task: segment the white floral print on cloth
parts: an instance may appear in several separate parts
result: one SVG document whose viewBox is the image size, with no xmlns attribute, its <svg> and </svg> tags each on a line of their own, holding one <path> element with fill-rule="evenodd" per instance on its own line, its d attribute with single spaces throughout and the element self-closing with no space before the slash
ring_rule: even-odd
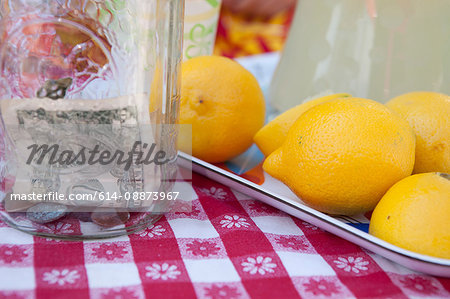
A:
<svg viewBox="0 0 450 299">
<path fill-rule="evenodd" d="M 97 258 L 104 259 L 111 261 L 117 259 L 123 258 L 128 252 L 127 248 L 123 244 L 113 243 L 103 243 L 98 247 L 93 249 L 93 256 L 94 254 Z"/>
<path fill-rule="evenodd" d="M 239 298 L 240 294 L 236 287 L 229 286 L 225 285 L 221 286 L 217 285 L 213 285 L 210 287 L 208 287 L 204 289 L 205 293 L 205 297 L 207 298 L 222 299 L 220 298 L 226 299 L 230 299 Z"/>
<path fill-rule="evenodd" d="M 104 292 L 102 294 L 101 298 L 110 299 L 108 298 L 119 299 L 136 299 L 140 297 L 137 293 L 136 291 L 131 288 L 121 288 L 119 289 L 111 289 Z"/>
<path fill-rule="evenodd" d="M 238 228 L 245 227 L 249 227 L 250 225 L 247 221 L 247 219 L 239 216 L 237 215 L 229 216 L 231 215 L 225 215 L 223 220 L 220 221 L 221 226 L 224 228 L 231 228 L 235 227 Z"/>
<path fill-rule="evenodd" d="M 258 256 L 256 258 L 250 257 L 248 257 L 245 261 L 241 263 L 241 266 L 243 266 L 243 271 L 253 275 L 257 274 L 264 275 L 267 273 L 273 273 L 275 268 L 278 266 L 276 264 L 272 262 L 272 258 L 268 257 Z"/>
<path fill-rule="evenodd" d="M 296 236 L 282 236 L 277 238 L 276 239 L 276 243 L 280 245 L 285 248 L 289 248 L 295 250 L 305 250 L 309 248 L 308 244 L 304 241 L 300 239 Z"/>
<path fill-rule="evenodd" d="M 249 207 L 251 211 L 258 213 L 265 214 L 279 214 L 280 212 L 280 211 L 266 204 L 260 202 L 256 202 L 256 201 L 251 203 L 247 206 Z"/>
<path fill-rule="evenodd" d="M 368 270 L 368 267 L 366 267 L 369 263 L 370 262 L 366 261 L 361 257 L 357 257 L 357 258 L 351 256 L 347 258 L 341 257 L 337 257 L 339 258 L 333 262 L 336 264 L 336 267 L 342 269 L 347 272 L 353 272 L 358 274 L 362 271 L 364 271 Z"/>
<path fill-rule="evenodd" d="M 212 187 L 210 188 L 204 188 L 200 189 L 203 193 L 209 196 L 211 196 L 217 199 L 222 200 L 226 199 L 227 193 L 221 188 Z"/>
<path fill-rule="evenodd" d="M 413 291 L 417 293 L 426 294 L 433 294 L 437 293 L 439 289 L 437 285 L 435 285 L 433 281 L 431 279 L 427 279 L 419 276 L 410 276 L 400 280 L 401 284 L 408 289 Z"/>
<path fill-rule="evenodd" d="M 156 263 L 154 263 L 150 266 L 145 267 L 146 272 L 146 277 L 152 278 L 154 280 L 163 279 L 161 280 L 177 279 L 177 278 L 181 273 L 178 269 L 178 267 L 174 265 L 170 265 L 167 263 L 160 264 Z"/>
<path fill-rule="evenodd" d="M 326 296 L 331 296 L 339 293 L 339 288 L 333 281 L 329 281 L 325 279 L 317 278 L 319 279 L 312 278 L 307 282 L 302 285 L 305 287 L 306 292 L 314 295 L 315 296 L 321 295 Z"/>
<path fill-rule="evenodd" d="M 71 271 L 68 269 L 64 269 L 60 271 L 55 269 L 49 272 L 45 272 L 42 279 L 50 284 L 58 284 L 59 286 L 63 286 L 67 284 L 74 284 L 80 277 L 80 276 L 77 270 L 73 270 Z"/>
<path fill-rule="evenodd" d="M 220 248 L 215 242 L 209 241 L 199 241 L 195 240 L 192 242 L 187 244 L 187 250 L 191 252 L 193 255 L 198 256 L 207 257 L 211 255 L 216 255 L 219 250 L 220 252 Z"/>
<path fill-rule="evenodd" d="M 43 230 L 44 231 L 56 234 L 69 234 L 74 233 L 74 230 L 72 224 L 63 222 L 55 222 L 57 223 L 53 223 L 40 225 L 39 226 L 38 228 Z"/>
<path fill-rule="evenodd" d="M 138 232 L 139 236 L 144 237 L 152 238 L 156 236 L 163 236 L 161 235 L 167 230 L 160 225 L 152 225 L 145 230 L 139 233 Z"/>
<path fill-rule="evenodd" d="M 0 245 L 0 261 L 4 262 L 6 264 L 18 263 L 23 261 L 28 255 L 24 249 L 18 246 L 14 245 Z"/>
<path fill-rule="evenodd" d="M 186 202 L 180 201 L 175 203 L 172 209 L 173 213 L 177 215 L 184 215 L 190 217 L 197 217 L 200 213 L 201 212 L 197 207 L 196 208 L 192 202 Z"/>
</svg>

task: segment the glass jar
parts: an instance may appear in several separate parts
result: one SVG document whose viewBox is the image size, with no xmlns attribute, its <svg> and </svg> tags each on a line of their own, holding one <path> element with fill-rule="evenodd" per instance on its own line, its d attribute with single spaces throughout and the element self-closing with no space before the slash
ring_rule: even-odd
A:
<svg viewBox="0 0 450 299">
<path fill-rule="evenodd" d="M 170 194 L 176 172 L 176 145 L 179 92 L 179 67 L 181 59 L 184 1 L 172 0 L 123 0 L 0 0 L 0 102 L 2 122 L 0 128 L 0 163 L 1 195 L 0 214 L 5 222 L 18 229 L 36 235 L 69 239 L 83 239 L 109 237 L 130 233 L 142 229 L 159 219 L 175 198 Z"/>
<path fill-rule="evenodd" d="M 282 111 L 299 104 L 305 99 L 327 93 L 349 93 L 354 96 L 368 98 L 382 102 L 404 93 L 423 90 L 450 93 L 450 4 L 448 0 L 301 0 L 298 4 L 288 38 L 280 62 L 273 79 L 269 93 L 271 103 L 277 110 Z"/>
</svg>

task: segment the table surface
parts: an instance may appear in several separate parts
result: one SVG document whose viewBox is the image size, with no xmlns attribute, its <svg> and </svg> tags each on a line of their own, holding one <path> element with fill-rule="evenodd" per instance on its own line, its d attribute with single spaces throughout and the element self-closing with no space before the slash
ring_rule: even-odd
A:
<svg viewBox="0 0 450 299">
<path fill-rule="evenodd" d="M 344 298 L 410 298 L 450 298 L 450 279 L 427 276 L 409 270 L 309 224 L 232 190 L 225 186 L 197 174 L 193 174 L 193 183 L 183 182 L 185 190 L 192 188 L 193 194 L 192 211 L 169 213 L 158 222 L 142 232 L 113 239 L 79 242 L 58 241 L 31 236 L 0 224 L 0 298 L 146 298 L 249 298 L 300 298 L 321 297 Z M 79 223 L 63 221 L 55 230 L 75 231 L 79 229 Z"/>
</svg>

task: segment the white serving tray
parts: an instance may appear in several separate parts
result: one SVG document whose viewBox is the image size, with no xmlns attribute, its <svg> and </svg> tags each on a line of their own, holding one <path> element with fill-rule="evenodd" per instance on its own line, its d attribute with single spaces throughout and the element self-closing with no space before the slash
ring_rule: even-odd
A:
<svg viewBox="0 0 450 299">
<path fill-rule="evenodd" d="M 254 144 L 247 152 L 232 160 L 217 166 L 180 152 L 178 162 L 182 166 L 194 171 L 281 210 L 293 216 L 315 225 L 329 232 L 409 268 L 423 273 L 450 278 L 450 260 L 433 257 L 415 253 L 398 247 L 377 238 L 367 233 L 370 220 L 363 214 L 355 217 L 339 216 L 330 216 L 307 206 L 288 188 L 282 183 L 261 170 L 260 164 L 264 158 L 262 154 Z M 279 60 L 279 53 L 274 52 L 235 59 L 255 76 L 267 98 L 267 94 L 273 73 Z M 267 102 L 268 115 L 274 117 L 275 113 Z"/>
</svg>

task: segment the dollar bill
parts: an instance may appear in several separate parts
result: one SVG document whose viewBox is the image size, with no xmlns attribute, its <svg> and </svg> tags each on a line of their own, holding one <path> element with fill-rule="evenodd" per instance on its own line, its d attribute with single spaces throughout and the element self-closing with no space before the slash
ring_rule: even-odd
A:
<svg viewBox="0 0 450 299">
<path fill-rule="evenodd" d="M 131 208 L 140 208 L 152 205 L 152 201 L 135 199 L 125 193 L 158 191 L 161 183 L 161 172 L 158 165 L 134 163 L 136 159 L 147 154 L 153 144 L 157 145 L 154 135 L 155 131 L 148 112 L 148 95 L 144 94 L 97 100 L 83 100 L 65 99 L 53 100 L 46 98 L 18 99 L 0 101 L 0 106 L 7 136 L 13 146 L 15 155 L 7 159 L 13 159 L 16 165 L 15 182 L 10 193 L 10 197 L 4 200 L 18 200 L 17 195 L 12 199 L 13 194 L 63 194 L 63 197 L 57 199 L 59 203 L 85 208 L 86 212 L 98 207 Z M 111 155 L 123 153 L 122 162 L 128 158 L 128 163 L 121 163 L 117 160 L 110 159 L 108 163 L 89 163 L 88 156 L 96 151 L 99 156 L 104 153 Z M 30 199 L 4 205 L 15 211 L 28 208 L 30 204 Z M 69 200 L 70 194 L 91 194 L 91 197 L 86 196 L 84 200 Z M 55 200 L 52 196 L 44 196 L 35 202 Z"/>
</svg>

